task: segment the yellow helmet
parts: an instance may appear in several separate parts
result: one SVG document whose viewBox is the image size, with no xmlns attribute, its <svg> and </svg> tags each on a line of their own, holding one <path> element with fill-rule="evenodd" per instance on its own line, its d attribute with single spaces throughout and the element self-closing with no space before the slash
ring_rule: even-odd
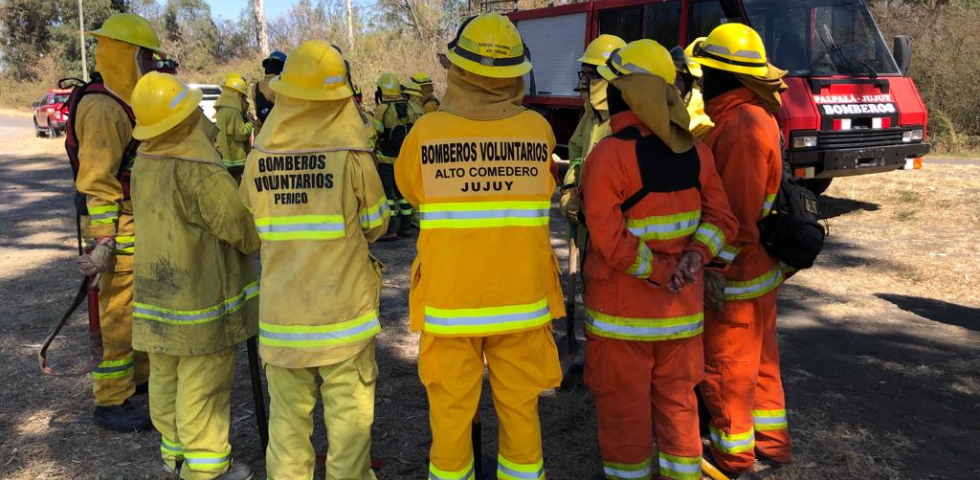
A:
<svg viewBox="0 0 980 480">
<path fill-rule="evenodd" d="M 421 86 L 413 80 L 410 80 L 402 85 L 402 89 L 405 94 L 420 97 L 424 96 Z"/>
<path fill-rule="evenodd" d="M 148 21 L 139 15 L 128 13 L 119 13 L 107 18 L 99 29 L 89 32 L 93 36 L 99 38 L 108 38 L 116 40 L 163 53 L 159 38 Z"/>
<path fill-rule="evenodd" d="M 238 92 L 242 94 L 247 94 L 247 83 L 244 77 L 237 73 L 230 73 L 226 76 L 221 88 L 227 88 Z"/>
<path fill-rule="evenodd" d="M 377 79 L 377 87 L 381 89 L 382 95 L 391 96 L 399 96 L 402 92 L 401 85 L 396 75 L 392 73 L 384 73 Z"/>
<path fill-rule="evenodd" d="M 411 77 L 411 80 L 420 86 L 429 85 L 433 85 L 433 81 L 430 76 L 423 73 L 417 73 Z"/>
<path fill-rule="evenodd" d="M 329 43 L 323 40 L 311 40 L 305 42 L 289 53 L 284 64 L 282 73 L 270 81 L 270 88 L 278 94 L 294 98 L 313 101 L 339 100 L 353 96 L 353 91 L 348 81 L 347 65 L 341 53 Z"/>
<path fill-rule="evenodd" d="M 617 36 L 609 34 L 600 35 L 588 45 L 582 57 L 578 59 L 579 62 L 596 66 L 605 65 L 609 57 L 612 52 L 625 46 L 626 42 Z"/>
<path fill-rule="evenodd" d="M 734 73 L 756 76 L 765 76 L 768 71 L 767 57 L 764 44 L 758 33 L 748 26 L 738 23 L 730 23 L 718 26 L 699 44 L 696 40 L 692 51 L 694 59 L 703 66 Z"/>
<path fill-rule="evenodd" d="M 642 39 L 631 42 L 622 48 L 613 52 L 606 65 L 602 65 L 597 68 L 599 74 L 607 80 L 612 81 L 619 77 L 631 74 L 646 74 L 660 77 L 668 83 L 673 84 L 676 78 L 676 72 L 673 60 L 668 50 L 654 40 Z"/>
<path fill-rule="evenodd" d="M 487 13 L 471 18 L 463 27 L 455 40 L 451 43 L 446 55 L 451 63 L 460 68 L 478 75 L 494 78 L 511 78 L 523 76 L 533 68 L 525 53 L 524 44 L 519 32 L 509 19 L 497 13 Z"/>
<path fill-rule="evenodd" d="M 131 99 L 133 112 L 136 119 L 136 125 L 133 131 L 133 137 L 138 140 L 144 140 L 156 137 L 174 128 L 192 114 L 198 107 L 203 95 L 202 90 L 190 88 L 176 76 L 170 74 L 152 71 L 146 74 L 138 81 L 134 88 Z"/>
<path fill-rule="evenodd" d="M 687 66 L 689 72 L 695 77 L 700 78 L 704 75 L 700 64 L 693 59 L 694 53 L 693 54 L 695 48 L 703 43 L 706 37 L 699 37 L 691 42 L 685 47 L 684 52 L 688 59 Z"/>
</svg>

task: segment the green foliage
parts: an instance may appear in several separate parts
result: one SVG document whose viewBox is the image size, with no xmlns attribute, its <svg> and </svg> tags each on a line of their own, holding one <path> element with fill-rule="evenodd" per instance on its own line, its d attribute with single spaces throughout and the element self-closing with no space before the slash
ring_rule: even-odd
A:
<svg viewBox="0 0 980 480">
<path fill-rule="evenodd" d="M 50 19 L 57 15 L 57 4 L 48 0 L 6 0 L 0 6 L 0 51 L 5 72 L 15 79 L 23 81 L 36 79 L 38 73 L 36 69 L 37 61 L 50 52 L 51 42 Z"/>
</svg>

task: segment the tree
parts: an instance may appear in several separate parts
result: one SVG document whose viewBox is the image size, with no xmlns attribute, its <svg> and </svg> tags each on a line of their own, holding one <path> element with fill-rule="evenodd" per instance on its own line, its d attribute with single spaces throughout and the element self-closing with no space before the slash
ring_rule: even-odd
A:
<svg viewBox="0 0 980 480">
<path fill-rule="evenodd" d="M 49 26 L 57 14 L 56 4 L 48 0 L 8 0 L 0 4 L 0 23 L 4 34 L 0 38 L 0 49 L 5 72 L 16 80 L 31 80 L 37 77 L 36 65 L 40 59 L 51 51 L 52 38 Z"/>
<path fill-rule="evenodd" d="M 255 24 L 257 27 L 256 29 L 257 41 L 260 53 L 264 56 L 268 56 L 270 52 L 269 45 L 269 40 L 268 27 L 264 13 L 263 0 L 252 0 L 252 7 Z"/>
</svg>

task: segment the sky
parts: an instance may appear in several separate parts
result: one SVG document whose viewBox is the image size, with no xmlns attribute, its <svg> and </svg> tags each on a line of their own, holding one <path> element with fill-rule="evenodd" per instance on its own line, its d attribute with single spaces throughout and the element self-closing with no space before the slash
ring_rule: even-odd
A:
<svg viewBox="0 0 980 480">
<path fill-rule="evenodd" d="M 247 7 L 251 2 L 251 0 L 205 0 L 211 6 L 212 14 L 216 17 L 220 16 L 226 19 L 237 19 L 241 11 Z M 273 18 L 288 11 L 290 7 L 299 0 L 264 0 L 265 14 L 267 18 Z"/>
<path fill-rule="evenodd" d="M 241 11 L 251 4 L 251 0 L 204 0 L 210 5 L 212 13 L 214 17 L 222 17 L 226 19 L 237 19 Z M 296 4 L 300 0 L 264 0 L 265 15 L 267 19 L 274 18 L 288 11 L 292 5 Z M 365 0 L 355 0 L 352 2 L 355 6 L 364 4 Z M 165 0 L 156 0 L 160 3 L 165 3 Z"/>
</svg>

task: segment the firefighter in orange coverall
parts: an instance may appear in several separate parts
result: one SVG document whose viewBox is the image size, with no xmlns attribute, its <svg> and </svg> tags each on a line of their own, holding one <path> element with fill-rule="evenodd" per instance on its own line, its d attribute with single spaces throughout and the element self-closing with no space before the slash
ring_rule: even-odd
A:
<svg viewBox="0 0 980 480">
<path fill-rule="evenodd" d="M 587 325 L 585 380 L 596 400 L 600 444 L 605 478 L 617 480 L 658 478 L 677 480 L 701 480 L 701 445 L 694 387 L 703 379 L 703 312 L 702 267 L 713 259 L 737 229 L 709 149 L 688 132 L 689 118 L 680 93 L 674 85 L 676 72 L 669 52 L 654 40 L 637 40 L 614 52 L 599 72 L 607 80 L 612 136 L 600 141 L 585 163 L 582 189 L 586 222 L 592 236 L 585 262 Z M 657 435 L 657 460 L 651 458 L 653 446 L 652 429 Z"/>
<path fill-rule="evenodd" d="M 776 462 L 790 462 L 791 454 L 776 338 L 777 292 L 783 278 L 779 262 L 769 256 L 760 243 L 757 221 L 769 214 L 779 186 L 782 172 L 779 128 L 775 116 L 780 107 L 780 92 L 786 89 L 781 80 L 782 72 L 768 65 L 762 40 L 754 30 L 741 24 L 726 24 L 715 29 L 694 51 L 694 57 L 704 68 L 704 92 L 707 113 L 717 126 L 705 140 L 711 148 L 734 214 L 738 218 L 740 227 L 737 234 L 717 259 L 732 264 L 724 273 L 724 311 L 708 311 L 705 327 L 706 378 L 701 387 L 711 416 L 711 453 L 723 471 L 734 473 L 751 471 L 756 454 Z"/>
<path fill-rule="evenodd" d="M 551 154 L 555 141 L 550 125 L 539 114 L 521 107 L 524 89 L 523 77 L 531 68 L 515 25 L 499 14 L 484 14 L 469 21 L 449 49 L 448 87 L 440 110 L 421 117 L 407 136 L 395 166 L 396 181 L 405 198 L 419 209 L 421 217 L 417 257 L 411 269 L 410 328 L 421 332 L 418 373 L 429 397 L 432 438 L 428 479 L 469 480 L 474 478 L 474 454 L 470 443 L 472 422 L 478 407 L 486 362 L 500 427 L 497 478 L 539 480 L 545 478 L 537 398 L 543 390 L 559 386 L 561 372 L 550 320 L 565 315 L 557 262 L 551 249 L 548 225 L 554 181 L 550 174 Z"/>
</svg>

